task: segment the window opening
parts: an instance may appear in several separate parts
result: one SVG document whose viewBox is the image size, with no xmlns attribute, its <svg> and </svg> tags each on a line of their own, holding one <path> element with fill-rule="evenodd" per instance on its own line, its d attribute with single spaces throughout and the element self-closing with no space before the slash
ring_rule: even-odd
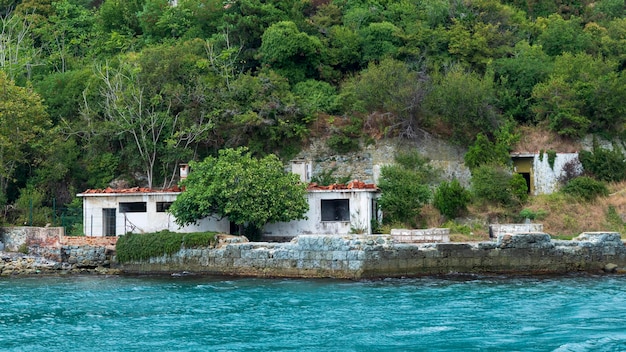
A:
<svg viewBox="0 0 626 352">
<path fill-rule="evenodd" d="M 131 213 L 142 212 L 146 212 L 147 210 L 146 202 L 120 202 L 119 205 L 120 213 Z"/>
<path fill-rule="evenodd" d="M 336 199 L 332 200 L 321 200 L 321 213 L 322 221 L 350 221 L 349 199 Z"/>
<path fill-rule="evenodd" d="M 156 202 L 156 212 L 165 212 L 169 209 L 173 202 Z"/>
</svg>

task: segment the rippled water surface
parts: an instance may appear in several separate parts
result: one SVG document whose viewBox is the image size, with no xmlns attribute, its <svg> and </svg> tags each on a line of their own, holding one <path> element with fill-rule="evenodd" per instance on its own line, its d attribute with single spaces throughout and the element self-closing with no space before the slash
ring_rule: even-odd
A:
<svg viewBox="0 0 626 352">
<path fill-rule="evenodd" d="M 86 277 L 0 278 L 0 350 L 6 351 L 383 351 L 459 350 L 580 351 L 626 351 L 626 276 L 600 276 L 509 278 L 431 278 L 360 281 L 263 279 L 106 277 Z"/>
</svg>

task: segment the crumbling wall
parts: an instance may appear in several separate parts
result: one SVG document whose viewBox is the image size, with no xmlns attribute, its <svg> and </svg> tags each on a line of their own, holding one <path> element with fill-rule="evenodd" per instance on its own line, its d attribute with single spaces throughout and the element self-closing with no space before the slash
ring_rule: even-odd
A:
<svg viewBox="0 0 626 352">
<path fill-rule="evenodd" d="M 17 251 L 24 245 L 31 247 L 54 247 L 59 245 L 60 238 L 64 235 L 64 227 L 6 227 L 4 228 L 0 228 L 0 240 L 4 245 L 4 249 L 8 251 Z"/>
</svg>

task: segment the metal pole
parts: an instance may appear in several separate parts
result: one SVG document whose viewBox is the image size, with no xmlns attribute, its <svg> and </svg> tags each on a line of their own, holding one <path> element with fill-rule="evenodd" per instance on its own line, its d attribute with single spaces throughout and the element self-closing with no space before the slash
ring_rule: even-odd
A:
<svg viewBox="0 0 626 352">
<path fill-rule="evenodd" d="M 56 206 L 56 198 L 53 198 L 53 225 L 56 226 L 57 224 Z"/>
</svg>

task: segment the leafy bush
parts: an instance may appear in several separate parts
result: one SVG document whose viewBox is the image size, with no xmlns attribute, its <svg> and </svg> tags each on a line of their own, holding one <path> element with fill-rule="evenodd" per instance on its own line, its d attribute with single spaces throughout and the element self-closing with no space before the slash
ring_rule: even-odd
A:
<svg viewBox="0 0 626 352">
<path fill-rule="evenodd" d="M 293 88 L 293 92 L 302 106 L 312 113 L 322 112 L 331 113 L 335 111 L 338 107 L 338 103 L 339 99 L 333 86 L 326 82 L 318 81 L 310 79 L 296 84 Z"/>
<path fill-rule="evenodd" d="M 340 132 L 336 133 L 328 138 L 327 143 L 328 148 L 335 152 L 341 154 L 345 154 L 350 152 L 359 150 L 359 140 L 346 135 Z"/>
<path fill-rule="evenodd" d="M 434 176 L 433 170 L 427 163 L 427 159 L 422 157 L 417 153 L 402 153 L 397 155 L 395 159 L 398 164 L 385 166 L 381 170 L 381 177 L 378 185 L 382 193 L 378 203 L 383 211 L 383 220 L 384 224 L 395 223 L 401 223 L 411 227 L 417 226 L 417 218 L 420 214 L 420 210 L 431 198 L 431 193 L 428 183 L 433 180 Z"/>
<path fill-rule="evenodd" d="M 20 225 L 37 226 L 44 226 L 48 223 L 52 223 L 52 208 L 44 206 L 45 200 L 45 196 L 42 191 L 29 185 L 25 188 L 20 190 L 20 196 L 15 202 L 15 207 L 19 215 L 15 222 Z"/>
<path fill-rule="evenodd" d="M 359 117 L 351 117 L 348 124 L 334 131 L 334 133 L 328 138 L 327 143 L 328 148 L 338 153 L 343 154 L 354 151 L 358 151 L 360 147 L 359 140 L 363 135 L 362 131 L 363 127 L 363 122 Z"/>
<path fill-rule="evenodd" d="M 456 179 L 450 182 L 442 182 L 439 186 L 434 195 L 434 199 L 433 204 L 442 214 L 448 218 L 454 218 L 458 216 L 463 212 L 464 212 L 471 199 L 470 191 L 466 190 Z"/>
<path fill-rule="evenodd" d="M 528 190 L 524 177 L 518 174 L 512 175 L 504 169 L 496 166 L 488 165 L 484 165 L 479 167 L 472 172 L 472 177 L 471 181 L 473 194 L 476 199 L 483 202 L 493 203 L 504 206 L 511 206 L 525 202 L 528 196 Z"/>
<path fill-rule="evenodd" d="M 586 172 L 594 176 L 596 179 L 608 182 L 617 182 L 626 179 L 626 162 L 624 154 L 616 146 L 611 150 L 600 147 L 594 142 L 592 151 L 579 151 L 579 159 Z"/>
<path fill-rule="evenodd" d="M 328 186 L 334 184 L 346 184 L 351 181 L 351 174 L 344 176 L 340 177 L 336 177 L 334 174 L 335 171 L 337 171 L 337 166 L 327 170 L 323 170 L 318 174 L 311 178 L 311 183 L 315 183 L 322 186 Z"/>
<path fill-rule="evenodd" d="M 216 233 L 210 232 L 188 233 L 176 233 L 165 230 L 156 233 L 140 234 L 129 233 L 119 238 L 116 245 L 116 250 L 117 260 L 122 263 L 134 260 L 145 260 L 151 258 L 175 253 L 183 247 L 190 248 L 207 246 L 214 242 Z"/>
<path fill-rule="evenodd" d="M 542 209 L 535 211 L 531 209 L 527 208 L 525 208 L 519 214 L 522 219 L 538 220 L 542 220 L 543 219 L 547 216 L 548 212 Z"/>
<path fill-rule="evenodd" d="M 586 176 L 582 176 L 572 180 L 565 185 L 561 190 L 565 193 L 583 199 L 587 201 L 591 201 L 595 199 L 600 196 L 607 196 L 609 193 L 607 186 L 602 182 Z"/>
<path fill-rule="evenodd" d="M 484 134 L 479 133 L 476 138 L 474 144 L 470 146 L 467 153 L 465 154 L 464 159 L 466 166 L 472 170 L 481 165 L 491 164 L 494 165 L 505 165 L 510 162 L 510 157 L 508 148 L 504 143 L 498 142 L 491 142 Z"/>
<path fill-rule="evenodd" d="M 517 173 L 512 175 L 510 182 L 510 187 L 511 193 L 514 199 L 520 203 L 526 202 L 528 198 L 528 186 L 524 177 L 520 174 Z"/>
</svg>

